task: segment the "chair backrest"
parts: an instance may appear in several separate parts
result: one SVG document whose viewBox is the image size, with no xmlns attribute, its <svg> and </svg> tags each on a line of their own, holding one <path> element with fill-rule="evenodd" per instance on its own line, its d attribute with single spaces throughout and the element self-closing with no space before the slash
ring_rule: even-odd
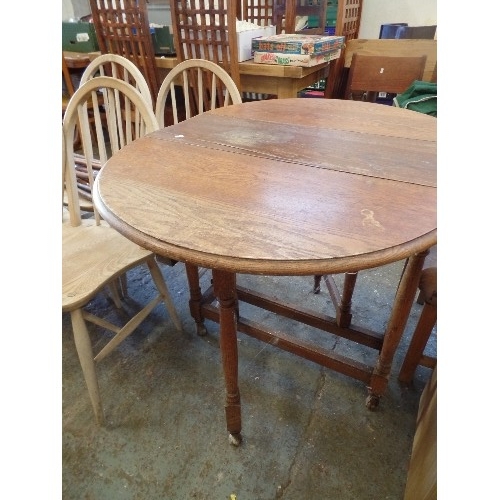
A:
<svg viewBox="0 0 500 500">
<path fill-rule="evenodd" d="M 136 88 L 152 106 L 152 96 L 148 85 L 141 71 L 129 60 L 122 56 L 114 54 L 103 54 L 92 60 L 83 73 L 80 80 L 80 85 L 97 76 L 107 76 L 123 80 Z"/>
<path fill-rule="evenodd" d="M 158 123 L 150 105 L 136 89 L 125 81 L 109 77 L 95 77 L 81 85 L 72 96 L 63 119 L 63 131 L 65 148 L 64 173 L 71 225 L 81 225 L 81 218 L 78 193 L 83 190 L 92 195 L 96 163 L 103 165 L 112 155 L 135 139 L 159 129 Z M 73 138 L 77 129 L 81 134 L 82 154 L 74 150 Z M 103 119 L 100 112 L 101 93 L 106 111 Z M 84 164 L 77 167 L 76 155 L 83 159 Z M 100 219 L 98 212 L 94 210 L 96 222 L 99 225 Z"/>
<path fill-rule="evenodd" d="M 347 70 L 350 68 L 353 55 L 355 53 L 366 55 L 374 55 L 400 57 L 412 57 L 425 55 L 427 58 L 422 80 L 427 81 L 432 81 L 435 76 L 435 70 L 437 62 L 437 40 L 425 39 L 352 39 L 347 41 L 344 53 L 343 67 Z"/>
<path fill-rule="evenodd" d="M 338 7 L 335 31 L 336 35 L 340 35 L 345 37 L 345 43 L 349 40 L 358 38 L 362 9 L 363 0 L 338 0 Z"/>
<path fill-rule="evenodd" d="M 325 34 L 327 6 L 327 0 L 286 0 L 285 25 L 285 33 L 293 33 L 322 35 Z M 318 18 L 318 27 L 301 29 L 296 29 L 296 16 L 314 16 Z"/>
<path fill-rule="evenodd" d="M 65 88 L 65 94 L 62 94 L 69 98 L 73 95 L 74 91 L 74 86 L 72 81 L 70 72 L 65 59 L 64 54 L 62 54 L 62 73 L 63 81 Z"/>
<path fill-rule="evenodd" d="M 148 84 L 154 104 L 160 85 L 160 76 L 156 65 L 154 48 L 150 30 L 146 0 L 89 0 L 95 30 L 100 52 L 104 54 L 116 54 L 122 56 L 131 61 L 139 68 Z"/>
<path fill-rule="evenodd" d="M 359 31 L 362 9 L 363 0 L 338 0 L 337 16 L 335 30 L 335 35 L 344 36 L 344 43 L 348 43 L 349 40 L 357 39 Z M 324 95 L 327 98 L 339 98 L 344 95 L 348 73 L 344 68 L 345 50 L 342 50 L 339 58 L 331 62 L 326 80 Z"/>
<path fill-rule="evenodd" d="M 165 105 L 170 96 L 173 115 L 173 123 L 188 119 L 209 110 L 242 102 L 241 94 L 231 77 L 225 70 L 213 62 L 201 59 L 190 59 L 177 65 L 168 74 L 161 86 L 156 103 L 156 117 L 160 127 L 164 127 Z M 182 103 L 178 105 L 177 100 L 180 96 L 182 93 Z M 180 88 L 175 88 L 180 84 Z"/>
<path fill-rule="evenodd" d="M 400 93 L 407 89 L 415 80 L 421 80 L 423 75 L 424 70 L 427 57 L 425 55 L 413 57 L 395 57 L 364 55 L 355 53 L 352 58 L 347 85 L 345 97 L 347 99 L 351 98 L 352 94 L 356 92 L 378 92 L 382 91 L 390 93 Z"/>
<path fill-rule="evenodd" d="M 241 0 L 241 11 L 237 11 L 237 18 L 263 26 L 276 26 L 276 32 L 277 34 L 281 33 L 284 28 L 284 23 L 286 7 L 286 0 Z M 240 7 L 240 3 L 238 1 L 238 7 Z"/>
<path fill-rule="evenodd" d="M 230 75 L 237 87 L 241 89 L 240 80 L 236 26 L 236 20 L 237 2 L 232 0 L 170 0 L 170 10 L 172 22 L 173 34 L 177 57 L 181 61 L 192 59 L 203 59 L 211 61 L 223 67 Z"/>
</svg>

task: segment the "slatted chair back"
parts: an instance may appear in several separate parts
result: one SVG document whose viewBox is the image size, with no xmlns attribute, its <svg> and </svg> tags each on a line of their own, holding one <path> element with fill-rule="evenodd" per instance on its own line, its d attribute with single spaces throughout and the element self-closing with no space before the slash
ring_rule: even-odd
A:
<svg viewBox="0 0 500 500">
<path fill-rule="evenodd" d="M 276 33 L 280 33 L 283 31 L 284 27 L 286 0 L 242 0 L 241 5 L 241 12 L 236 13 L 238 18 L 264 27 L 267 26 L 276 26 Z"/>
<path fill-rule="evenodd" d="M 90 79 L 97 76 L 107 76 L 123 80 L 135 87 L 152 107 L 152 96 L 147 82 L 138 67 L 131 61 L 122 56 L 114 54 L 103 54 L 92 60 L 83 73 L 80 80 L 81 85 Z"/>
<path fill-rule="evenodd" d="M 177 56 L 180 61 L 191 59 L 203 59 L 211 61 L 221 66 L 230 75 L 237 87 L 241 90 L 238 56 L 236 25 L 237 2 L 230 0 L 170 0 L 170 7 L 175 48 Z"/>
<path fill-rule="evenodd" d="M 358 38 L 362 9 L 363 0 L 338 0 L 337 16 L 335 30 L 336 35 L 343 36 L 345 45 L 350 41 Z M 326 80 L 324 95 L 325 98 L 340 98 L 344 95 L 348 74 L 344 67 L 345 50 L 343 50 L 338 58 L 330 63 L 329 70 Z"/>
<path fill-rule="evenodd" d="M 173 123 L 188 119 L 209 110 L 243 102 L 241 95 L 236 85 L 227 72 L 222 68 L 213 62 L 201 59 L 190 59 L 177 65 L 167 76 L 161 86 L 156 103 L 156 117 L 160 127 L 164 127 L 165 106 L 168 99 L 171 104 L 173 112 Z M 181 88 L 176 89 L 176 85 Z"/>
<path fill-rule="evenodd" d="M 88 200 L 92 202 L 92 194 L 94 179 L 98 171 L 95 165 L 102 165 L 115 153 L 134 140 L 159 128 L 152 107 L 139 92 L 128 83 L 111 77 L 95 77 L 81 85 L 75 92 L 68 105 L 63 121 L 67 154 L 67 164 L 74 166 L 75 174 L 74 183 L 67 184 L 66 189 L 74 188 L 81 194 L 85 194 Z M 70 148 L 67 143 L 78 129 L 81 136 L 81 151 Z M 68 204 L 72 221 L 77 224 L 81 216 L 79 206 Z M 94 209 L 95 217 L 99 223 L 100 217 Z M 106 109 L 102 117 L 102 105 Z M 73 201 L 76 197 L 70 196 Z"/>
<path fill-rule="evenodd" d="M 146 0 L 89 0 L 98 43 L 101 54 L 116 54 L 124 57 L 132 62 L 139 68 L 148 84 L 154 104 L 160 85 L 160 78 L 155 59 L 155 53 L 149 25 L 149 21 Z"/>
</svg>

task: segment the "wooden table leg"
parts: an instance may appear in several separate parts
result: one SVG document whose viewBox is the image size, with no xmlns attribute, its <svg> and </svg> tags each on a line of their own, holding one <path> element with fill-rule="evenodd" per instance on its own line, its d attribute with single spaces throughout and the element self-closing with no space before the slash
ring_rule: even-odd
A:
<svg viewBox="0 0 500 500">
<path fill-rule="evenodd" d="M 381 350 L 370 381 L 369 394 L 366 400 L 366 406 L 370 409 L 375 409 L 378 405 L 380 397 L 386 389 L 394 355 L 403 333 L 411 310 L 418 287 L 419 278 L 428 250 L 417 254 L 409 258 L 398 287 L 391 315 L 386 330 Z"/>
<path fill-rule="evenodd" d="M 201 297 L 202 297 L 199 278 L 199 270 L 198 266 L 186 263 L 185 266 L 189 286 L 190 294 L 189 306 L 191 315 L 196 323 L 197 334 L 201 336 L 206 335 L 207 331 L 204 322 L 203 316 L 201 312 Z"/>
<path fill-rule="evenodd" d="M 231 444 L 238 446 L 241 441 L 241 414 L 240 397 L 238 385 L 238 361 L 237 338 L 237 328 L 236 311 L 237 307 L 236 284 L 236 274 L 217 270 L 213 270 L 213 280 L 214 292 L 217 298 L 219 304 L 220 318 L 220 347 L 226 387 L 226 421 L 227 429 L 230 433 L 229 437 Z"/>
</svg>

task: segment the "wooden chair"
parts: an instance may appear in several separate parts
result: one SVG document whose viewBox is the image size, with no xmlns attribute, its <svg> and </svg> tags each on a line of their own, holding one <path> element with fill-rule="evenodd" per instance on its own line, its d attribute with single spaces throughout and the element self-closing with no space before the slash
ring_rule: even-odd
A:
<svg viewBox="0 0 500 500">
<path fill-rule="evenodd" d="M 423 303 L 423 307 L 399 373 L 398 379 L 402 382 L 408 385 L 412 380 L 418 364 L 431 369 L 435 368 L 437 360 L 436 357 L 425 355 L 424 351 L 427 344 L 428 340 L 437 321 L 437 267 L 432 266 L 424 269 L 422 271 L 419 283 L 419 296 L 416 302 Z"/>
<path fill-rule="evenodd" d="M 423 39 L 363 39 L 353 38 L 347 40 L 345 49 L 342 52 L 340 59 L 334 61 L 335 67 L 331 65 L 327 79 L 325 93 L 325 98 L 336 98 L 340 99 L 344 98 L 350 68 L 352 60 L 353 54 L 393 57 L 410 57 L 427 56 L 426 62 L 422 78 L 423 81 L 435 82 L 437 73 L 437 40 Z"/>
<path fill-rule="evenodd" d="M 188 119 L 209 110 L 243 102 L 240 93 L 236 85 L 227 72 L 215 63 L 202 59 L 189 59 L 179 64 L 167 75 L 160 88 L 156 104 L 156 117 L 160 127 L 164 127 L 165 106 L 168 99 L 171 103 L 173 114 L 173 123 Z M 177 106 L 177 99 L 182 98 L 181 106 Z M 179 89 L 179 82 L 183 83 Z"/>
<path fill-rule="evenodd" d="M 62 75 L 64 87 L 62 93 L 62 116 L 64 116 L 67 106 L 71 97 L 74 93 L 74 86 L 72 81 L 70 72 L 65 59 L 64 54 L 62 54 Z"/>
<path fill-rule="evenodd" d="M 276 26 L 276 33 L 324 34 L 326 26 L 327 0 L 242 0 L 241 9 L 237 14 L 238 18 L 263 26 L 267 26 L 272 25 Z M 318 27 L 296 30 L 296 16 L 313 16 L 318 17 Z"/>
<path fill-rule="evenodd" d="M 73 95 L 75 91 L 74 86 L 66 60 L 63 53 L 62 60 L 62 71 L 64 86 L 62 98 L 62 117 L 63 119 L 70 99 Z M 87 190 L 79 190 L 79 197 L 80 207 L 83 212 L 93 212 L 93 205 L 90 200 Z M 81 144 L 80 136 L 80 132 L 76 129 L 73 144 L 75 150 L 79 148 Z M 86 173 L 80 172 L 78 175 L 81 181 L 86 178 Z M 77 162 L 75 166 L 79 171 L 83 170 L 78 167 L 80 158 L 77 157 Z M 64 202 L 67 206 L 67 197 L 64 191 Z"/>
<path fill-rule="evenodd" d="M 342 35 L 345 39 L 344 41 L 347 45 L 350 41 L 358 38 L 362 9 L 363 0 L 338 0 L 337 16 L 335 30 L 336 35 Z M 347 74 L 344 69 L 345 63 L 345 49 L 341 53 L 339 58 L 330 63 L 325 85 L 324 98 L 342 98 L 347 78 Z"/>
<path fill-rule="evenodd" d="M 102 54 L 91 61 L 85 69 L 81 76 L 80 85 L 92 78 L 96 76 L 108 76 L 121 79 L 132 85 L 141 93 L 152 108 L 152 97 L 147 83 L 144 77 L 138 68 L 130 61 L 124 57 L 113 54 Z M 82 154 L 75 154 L 75 166 L 77 173 L 80 207 L 83 212 L 92 212 L 93 208 L 85 159 Z M 94 179 L 101 167 L 100 162 L 94 160 L 93 165 L 93 173 Z M 105 114 L 101 113 L 101 119 L 105 121 Z"/>
<path fill-rule="evenodd" d="M 63 120 L 63 186 L 67 190 L 69 219 L 63 216 L 62 235 L 62 311 L 70 313 L 75 343 L 96 420 L 101 425 L 104 421 L 104 413 L 100 396 L 95 363 L 100 362 L 134 331 L 159 303 L 163 302 L 176 328 L 180 331 L 182 327 L 172 300 L 153 253 L 142 248 L 124 237 L 102 220 L 99 212 L 94 210 L 94 218 L 82 219 L 79 205 L 73 141 L 74 130 L 79 126 L 82 136 L 83 155 L 86 159 L 91 191 L 93 188 L 92 163 L 96 157 L 101 163 L 133 139 L 134 131 L 130 125 L 123 130 L 122 110 L 126 110 L 126 122 L 130 124 L 131 114 L 135 115 L 135 133 L 137 137 L 158 130 L 158 124 L 150 105 L 138 91 L 124 81 L 108 77 L 97 77 L 89 80 L 76 90 L 69 104 Z M 86 310 L 86 305 L 107 287 L 114 289 L 119 278 L 128 270 L 145 263 L 159 292 L 153 299 L 122 326 L 117 325 Z M 87 327 L 87 321 L 114 333 L 113 337 L 95 355 Z M 106 109 L 108 140 L 100 117 L 98 92 L 103 92 Z M 95 121 L 89 120 L 88 106 L 89 99 L 92 103 Z"/>
<path fill-rule="evenodd" d="M 143 75 L 137 66 L 131 61 L 122 56 L 108 53 L 109 54 L 102 54 L 91 61 L 83 73 L 80 80 L 80 85 L 92 78 L 96 76 L 107 76 L 123 80 L 136 88 L 153 108 L 151 92 L 147 82 Z"/>
<path fill-rule="evenodd" d="M 147 7 L 147 0 L 122 0 L 118 1 L 104 0 L 89 0 L 96 36 L 101 54 L 114 54 L 122 56 L 129 60 L 140 69 L 149 87 L 154 106 L 160 85 L 160 78 L 155 59 L 155 53 L 150 31 Z"/>
<path fill-rule="evenodd" d="M 203 59 L 211 61 L 221 66 L 231 77 L 237 87 L 241 91 L 240 75 L 239 71 L 236 23 L 237 2 L 229 0 L 198 0 L 194 2 L 187 0 L 170 0 L 170 7 L 174 41 L 177 57 L 180 62 L 190 59 Z"/>
<path fill-rule="evenodd" d="M 169 72 L 162 84 L 158 96 L 156 106 L 156 117 L 161 128 L 163 124 L 165 103 L 170 99 L 173 112 L 173 118 L 174 124 L 212 109 L 242 103 L 241 95 L 235 83 L 227 72 L 214 62 L 201 59 L 190 59 L 177 64 L 173 70 Z M 201 296 L 200 277 L 207 269 L 186 263 L 185 266 L 190 288 L 190 304 L 193 304 L 196 299 Z M 206 329 L 202 321 L 196 321 L 197 334 L 202 335 L 206 334 Z M 198 317 L 197 309 L 193 305 L 192 314 Z M 167 261 L 169 265 L 176 263 Z M 160 261 L 165 262 L 161 257 Z"/>
<path fill-rule="evenodd" d="M 353 54 L 348 80 L 344 97 L 348 99 L 363 100 L 374 102 L 378 91 L 394 92 L 398 93 L 403 92 L 414 81 L 422 78 L 427 56 L 407 57 L 391 57 Z M 348 327 L 352 318 L 351 310 L 352 300 L 358 273 L 344 273 L 344 280 L 342 293 L 338 288 L 332 275 L 322 276 L 325 282 L 335 308 L 337 324 L 342 327 Z M 320 290 L 321 276 L 317 274 L 314 278 L 313 292 L 317 294 Z"/>
<path fill-rule="evenodd" d="M 381 91 L 398 94 L 403 92 L 416 80 L 422 79 L 427 57 L 426 55 L 412 57 L 410 56 L 405 57 L 374 55 L 366 55 L 355 53 L 353 55 L 346 88 L 345 99 L 349 99 L 360 100 L 359 97 L 366 101 L 375 102 L 377 93 Z"/>
<path fill-rule="evenodd" d="M 237 12 L 237 18 L 262 26 L 276 26 L 276 34 L 281 32 L 279 28 L 284 29 L 285 10 L 286 0 L 242 0 L 241 5 L 239 2 L 237 7 L 242 9 Z"/>
</svg>

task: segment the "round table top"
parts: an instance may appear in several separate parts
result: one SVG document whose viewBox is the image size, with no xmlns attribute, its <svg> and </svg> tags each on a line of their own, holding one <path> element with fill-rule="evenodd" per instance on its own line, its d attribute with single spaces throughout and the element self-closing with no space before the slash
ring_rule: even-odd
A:
<svg viewBox="0 0 500 500">
<path fill-rule="evenodd" d="M 100 171 L 94 189 L 94 200 L 99 211 L 110 224 L 131 240 L 161 255 L 200 266 L 242 273 L 285 275 L 324 274 L 358 270 L 398 261 L 437 243 L 436 118 L 392 106 L 342 100 L 300 99 L 275 99 L 234 105 L 205 113 L 176 125 L 159 130 L 133 142 L 114 155 Z"/>
</svg>

